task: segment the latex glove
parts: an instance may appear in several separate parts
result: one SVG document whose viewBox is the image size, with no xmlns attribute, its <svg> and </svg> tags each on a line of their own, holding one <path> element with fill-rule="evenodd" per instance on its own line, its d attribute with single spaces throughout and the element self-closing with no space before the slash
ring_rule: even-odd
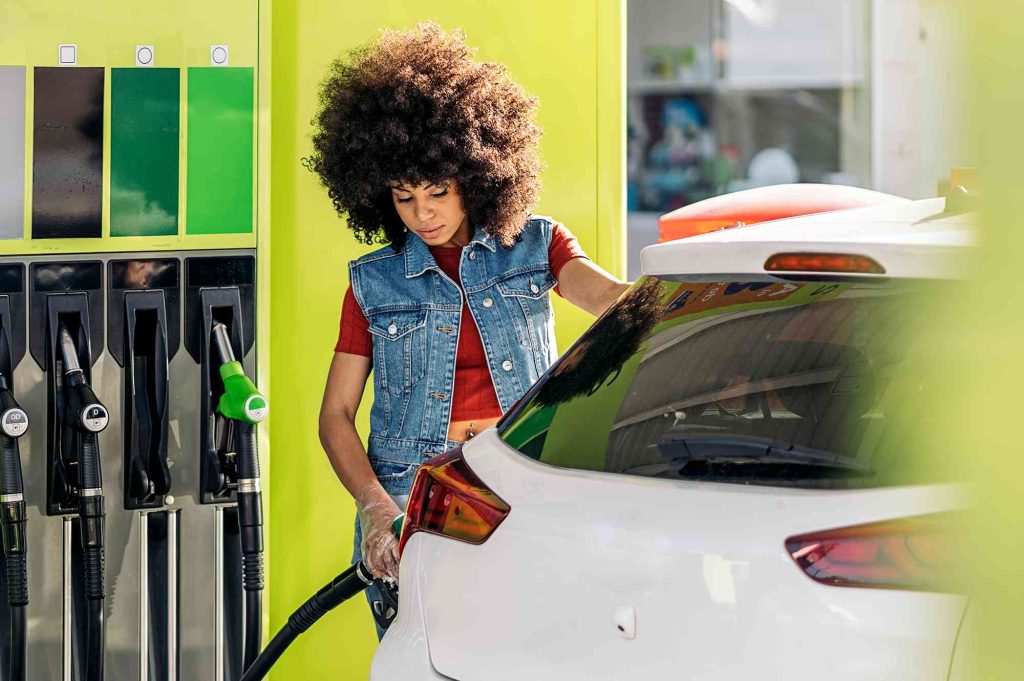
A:
<svg viewBox="0 0 1024 681">
<path fill-rule="evenodd" d="M 362 533 L 361 550 L 364 564 L 375 577 L 397 582 L 399 570 L 398 541 L 392 530 L 393 521 L 401 515 L 401 511 L 392 499 L 376 481 L 362 490 L 356 497 Z"/>
</svg>

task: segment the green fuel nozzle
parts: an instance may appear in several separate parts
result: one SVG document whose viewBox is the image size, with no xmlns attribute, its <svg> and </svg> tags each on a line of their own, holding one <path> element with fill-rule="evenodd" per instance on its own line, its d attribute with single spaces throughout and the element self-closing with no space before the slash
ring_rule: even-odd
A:
<svg viewBox="0 0 1024 681">
<path fill-rule="evenodd" d="M 221 363 L 219 370 L 224 389 L 217 406 L 219 417 L 235 422 L 230 444 L 237 456 L 237 503 L 240 547 L 242 555 L 241 574 L 244 594 L 244 636 L 242 656 L 243 668 L 249 668 L 259 655 L 261 639 L 262 593 L 264 586 L 263 563 L 262 508 L 259 463 L 257 449 L 256 425 L 267 417 L 269 406 L 267 398 L 258 391 L 235 358 L 226 326 L 216 321 L 211 330 L 213 343 Z"/>
<path fill-rule="evenodd" d="M 245 374 L 240 362 L 235 359 L 226 326 L 219 322 L 213 325 L 212 330 L 213 338 L 221 363 L 219 370 L 225 390 L 218 403 L 217 410 L 228 419 L 245 422 L 254 425 L 264 420 L 268 416 L 269 404 L 265 396 L 259 391 Z"/>
<path fill-rule="evenodd" d="M 405 516 L 405 514 L 401 514 L 393 520 L 391 528 L 393 533 L 396 538 L 400 538 L 403 527 Z"/>
</svg>

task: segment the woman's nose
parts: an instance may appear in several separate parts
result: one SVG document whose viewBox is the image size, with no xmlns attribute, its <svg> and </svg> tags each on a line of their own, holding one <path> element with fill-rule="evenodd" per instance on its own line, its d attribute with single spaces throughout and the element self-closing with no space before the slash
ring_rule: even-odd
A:
<svg viewBox="0 0 1024 681">
<path fill-rule="evenodd" d="M 415 213 L 416 219 L 420 222 L 426 222 L 434 214 L 427 201 L 416 201 Z"/>
</svg>

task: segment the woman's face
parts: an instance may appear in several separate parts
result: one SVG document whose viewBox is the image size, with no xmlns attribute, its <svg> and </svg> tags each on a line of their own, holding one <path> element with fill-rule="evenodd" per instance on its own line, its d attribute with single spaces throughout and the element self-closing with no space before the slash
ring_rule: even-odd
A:
<svg viewBox="0 0 1024 681">
<path fill-rule="evenodd" d="M 438 184 L 423 184 L 415 186 L 408 186 L 396 181 L 390 184 L 393 203 L 398 214 L 409 231 L 419 237 L 430 246 L 464 246 L 472 236 L 462 197 L 454 180 Z"/>
</svg>

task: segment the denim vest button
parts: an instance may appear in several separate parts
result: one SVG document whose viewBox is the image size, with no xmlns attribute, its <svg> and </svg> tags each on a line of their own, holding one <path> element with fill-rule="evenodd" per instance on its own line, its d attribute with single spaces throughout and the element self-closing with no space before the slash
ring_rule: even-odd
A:
<svg viewBox="0 0 1024 681">
<path fill-rule="evenodd" d="M 476 256 L 476 253 L 473 251 L 471 251 L 468 256 L 470 260 L 475 260 Z"/>
<path fill-rule="evenodd" d="M 502 364 L 502 369 L 505 371 L 511 371 L 513 368 L 513 364 L 510 360 L 505 360 Z"/>
<path fill-rule="evenodd" d="M 539 293 L 539 287 L 534 283 L 530 283 L 530 288 L 531 292 L 535 294 Z"/>
<path fill-rule="evenodd" d="M 492 307 L 494 301 L 490 298 L 486 298 L 482 301 L 484 306 L 484 307 L 488 308 Z"/>
<path fill-rule="evenodd" d="M 391 336 L 396 334 L 398 329 L 396 324 L 392 323 L 388 328 L 388 332 Z"/>
</svg>

